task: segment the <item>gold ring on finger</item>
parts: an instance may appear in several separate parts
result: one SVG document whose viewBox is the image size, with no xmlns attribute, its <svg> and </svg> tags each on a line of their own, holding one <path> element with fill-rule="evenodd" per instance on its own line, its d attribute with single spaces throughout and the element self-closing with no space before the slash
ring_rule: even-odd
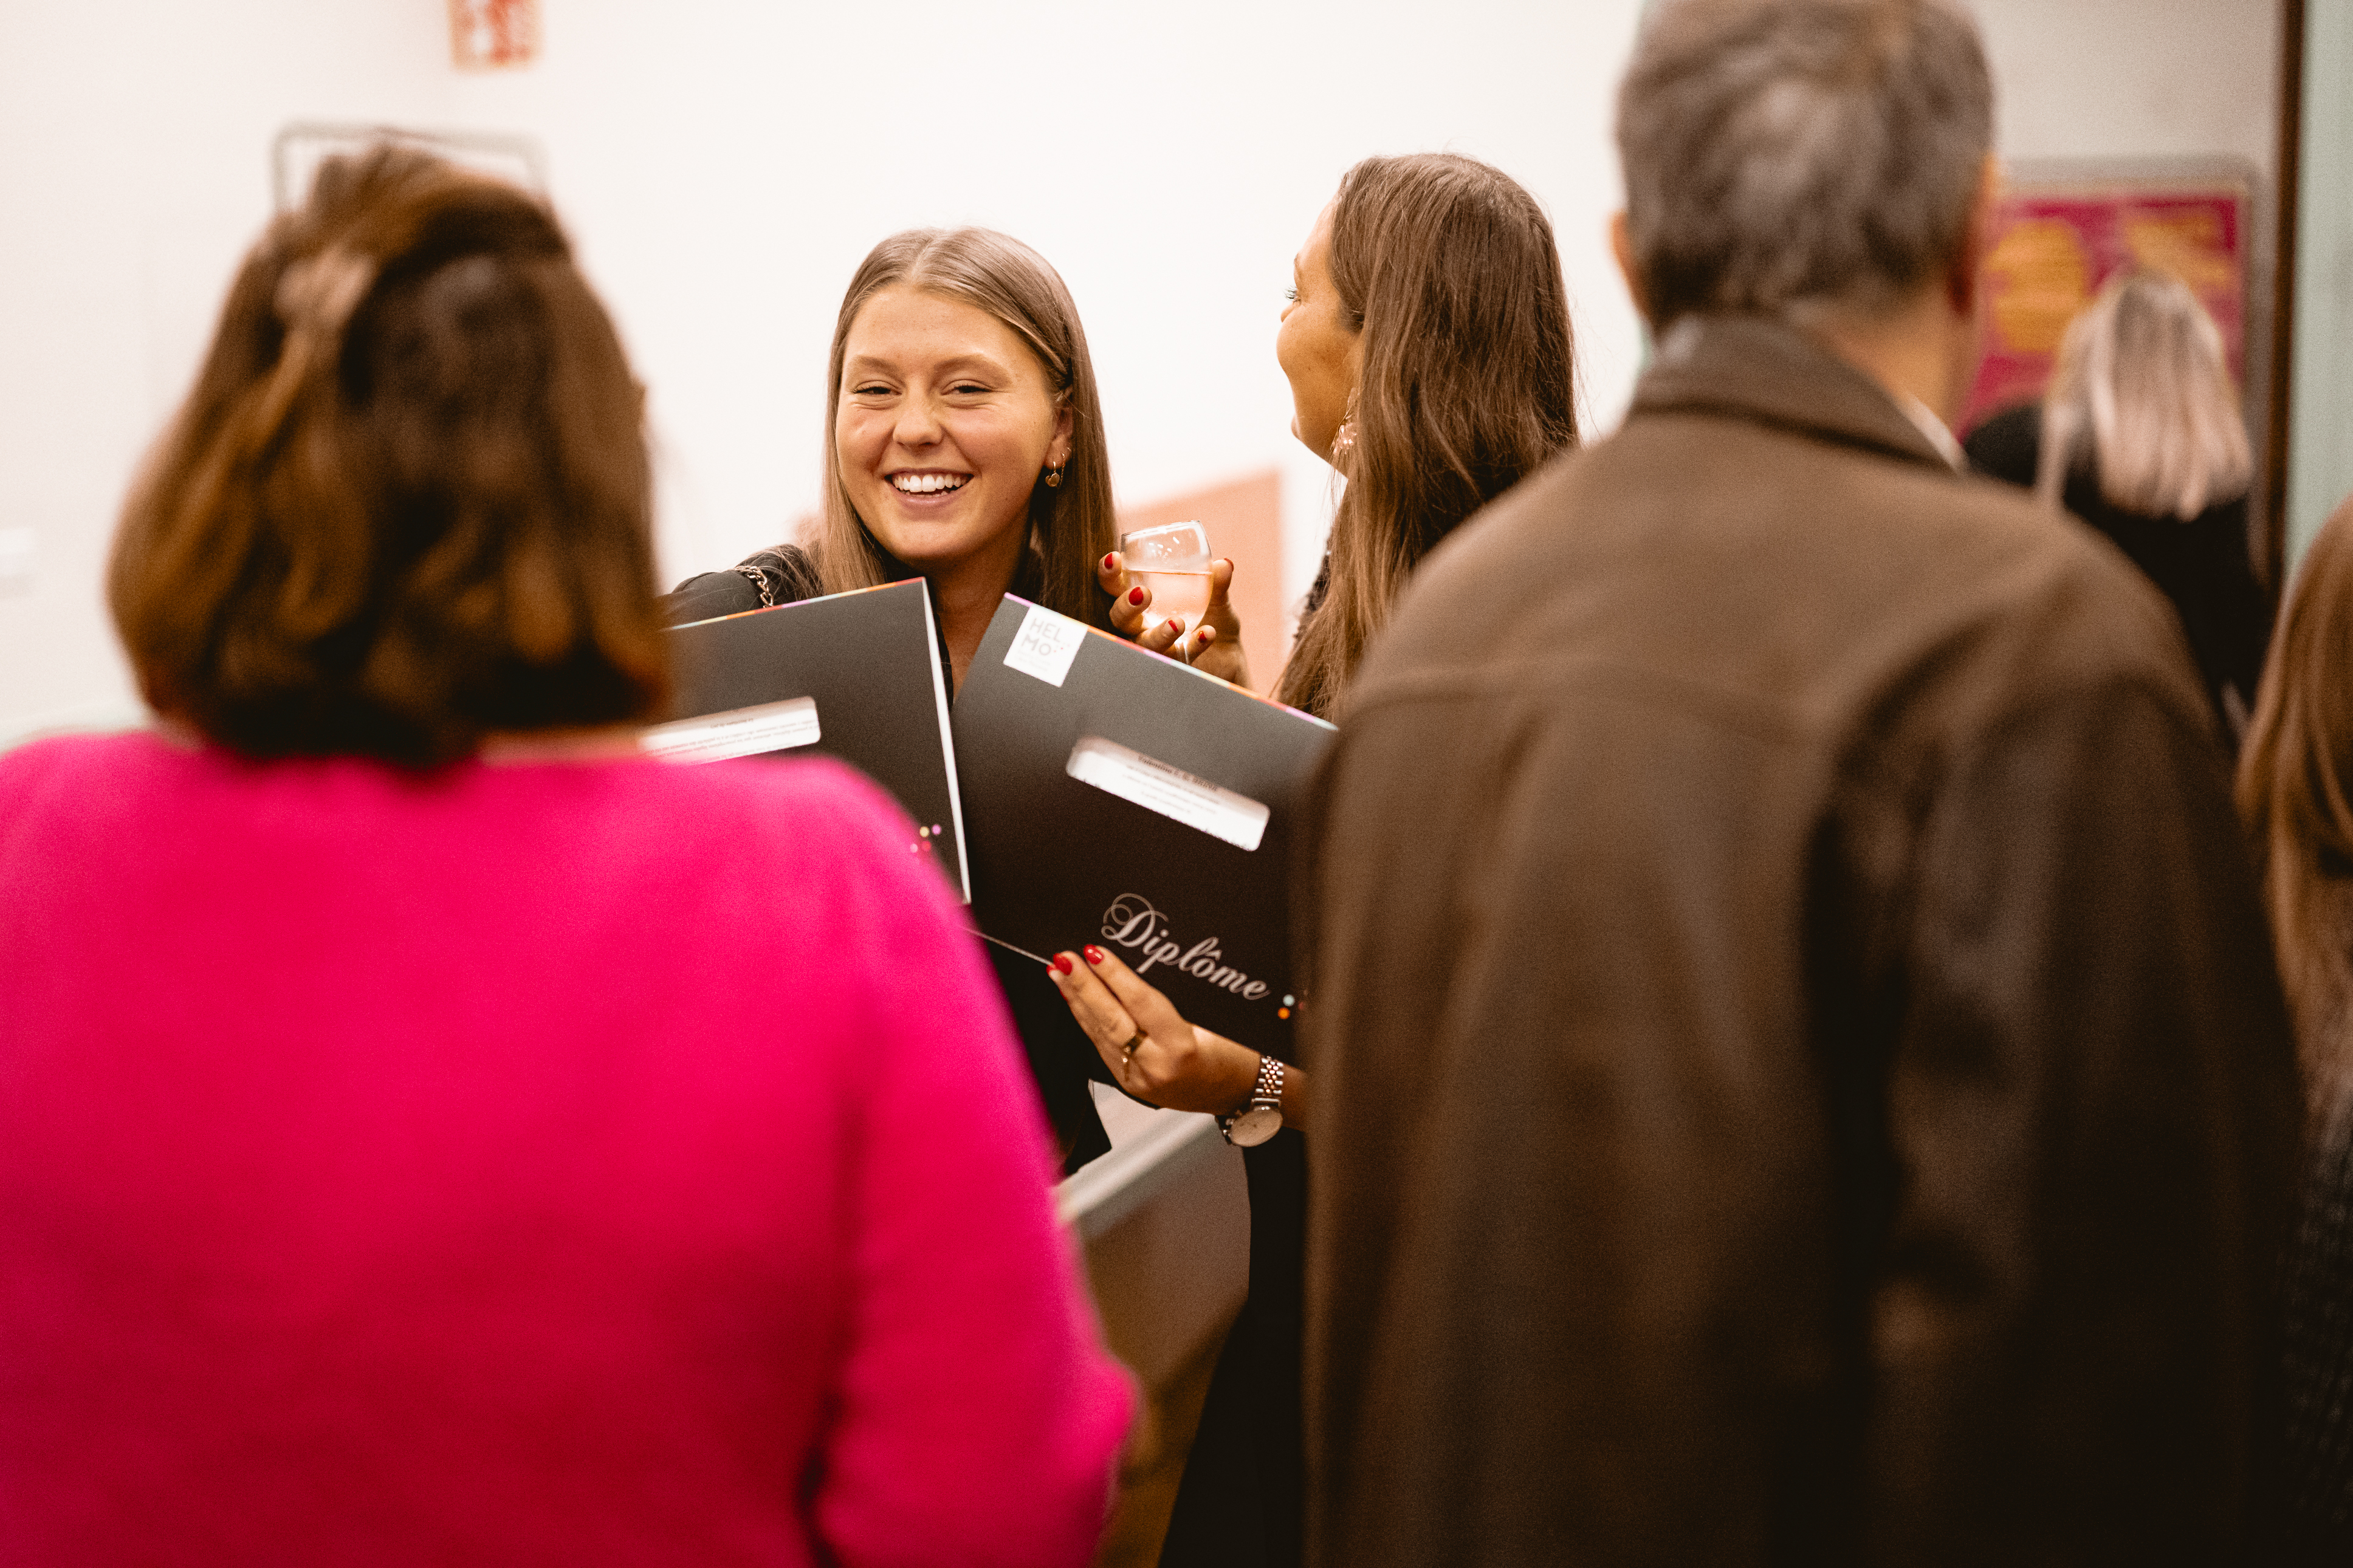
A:
<svg viewBox="0 0 2353 1568">
<path fill-rule="evenodd" d="M 1129 1065 L 1135 1048 L 1146 1039 L 1146 1033 L 1139 1028 L 1121 1047 L 1123 1067 Z"/>
</svg>

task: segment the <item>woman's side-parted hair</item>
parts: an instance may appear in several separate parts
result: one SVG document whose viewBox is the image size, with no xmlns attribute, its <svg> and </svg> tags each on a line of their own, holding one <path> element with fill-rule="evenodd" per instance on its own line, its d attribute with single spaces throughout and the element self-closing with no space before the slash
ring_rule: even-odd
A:
<svg viewBox="0 0 2353 1568">
<path fill-rule="evenodd" d="M 1278 700 L 1319 715 L 1333 712 L 1366 645 L 1419 560 L 1469 515 L 1577 441 L 1572 327 L 1559 257 L 1549 220 L 1525 188 L 1491 165 L 1452 154 L 1368 158 L 1347 171 L 1334 204 L 1329 269 L 1350 323 L 1362 333 L 1361 372 L 1348 424 L 1353 444 L 1335 459 L 1347 484 L 1331 526 L 1324 597 L 1307 616 L 1277 687 Z"/>
<path fill-rule="evenodd" d="M 606 725 L 649 717 L 666 695 L 665 649 L 654 595 L 649 464 L 641 429 L 641 395 L 610 321 L 574 264 L 565 237 L 546 205 L 520 190 L 409 149 L 387 146 L 322 165 L 307 205 L 275 220 L 242 264 L 191 395 L 149 458 L 126 504 L 110 566 L 110 605 L 144 694 L 156 711 L 249 757 L 353 752 L 422 768 L 469 755 L 487 734 Z"/>
<path fill-rule="evenodd" d="M 2257 858 L 2281 974 L 2294 1014 L 2309 1105 L 2323 1115 L 2353 1089 L 2353 706 L 2346 699 L 2353 688 L 2353 500 L 2330 517 L 2306 552 L 2284 608 L 2242 752 L 2236 784 L 2237 805 Z"/>
<path fill-rule="evenodd" d="M 2253 477 L 2249 443 L 2218 327 L 2185 282 L 2166 274 L 2137 271 L 2113 278 L 2069 326 L 2059 351 L 2044 404 L 2036 489 L 2055 506 L 2072 471 L 2091 468 L 2107 502 L 2140 516 L 2194 519 L 2211 505 L 2234 500 L 2246 491 Z"/>
<path fill-rule="evenodd" d="M 1057 406 L 1074 416 L 1063 484 L 1050 488 L 1040 475 L 1033 483 L 1029 504 L 1032 543 L 1042 563 L 1046 606 L 1079 619 L 1095 620 L 1096 561 L 1116 547 L 1116 526 L 1101 403 L 1085 336 L 1074 301 L 1056 270 L 1032 248 L 996 230 L 965 228 L 908 230 L 884 239 L 867 255 L 845 292 L 829 353 L 823 449 L 827 490 L 813 548 L 824 591 L 832 594 L 881 584 L 887 577 L 881 549 L 860 518 L 839 475 L 836 426 L 848 334 L 865 302 L 884 289 L 902 285 L 963 301 L 999 320 L 1028 346 L 1046 371 Z"/>
</svg>

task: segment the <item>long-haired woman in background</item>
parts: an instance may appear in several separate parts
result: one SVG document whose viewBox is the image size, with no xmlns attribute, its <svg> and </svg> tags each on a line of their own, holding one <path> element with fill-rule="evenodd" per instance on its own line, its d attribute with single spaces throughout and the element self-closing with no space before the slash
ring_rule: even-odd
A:
<svg viewBox="0 0 2353 1568">
<path fill-rule="evenodd" d="M 1989 421 L 1968 439 L 1973 462 L 1996 477 L 2032 486 L 2042 499 L 2089 523 L 2115 542 L 2172 602 L 2225 735 L 2235 748 L 2247 724 L 2272 628 L 2272 601 L 2257 573 L 2249 526 L 2250 447 L 2219 329 L 2188 286 L 2170 275 L 2137 271 L 2111 279 L 2064 334 L 2041 410 L 2020 410 Z"/>
<path fill-rule="evenodd" d="M 2282 1432 L 2275 1472 L 2279 1562 L 2319 1565 L 2353 1562 L 2353 502 L 2328 520 L 2306 553 L 2284 608 L 2240 761 L 2236 800 L 2257 857 L 2279 969 L 2291 1006 L 2306 1100 L 2308 1161 L 2304 1201 L 2283 1289 Z"/>
<path fill-rule="evenodd" d="M 2281 973 L 2296 1019 L 2301 1066 L 2315 1125 L 2331 1121 L 2353 1090 L 2353 504 L 2328 520 L 2307 551 L 2282 616 L 2276 641 L 2240 761 L 2236 797 L 2259 861 Z"/>
<path fill-rule="evenodd" d="M 1294 395 L 1293 434 L 1346 479 L 1319 578 L 1275 692 L 1279 700 L 1321 716 L 1343 716 L 1348 679 L 1418 563 L 1471 514 L 1577 442 L 1572 331 L 1558 253 L 1548 220 L 1526 190 L 1493 167 L 1461 156 L 1430 154 L 1368 159 L 1350 169 L 1300 252 L 1275 348 Z M 1258 1102 L 1278 1110 L 1283 1129 L 1246 1149 L 1251 1214 L 1250 1295 L 1216 1371 L 1162 1557 L 1163 1563 L 1295 1563 L 1302 1550 L 1301 1342 L 1307 1075 L 1185 1021 L 1164 997 L 1103 947 L 1056 955 L 1057 984 L 1122 1088 L 1151 1104 L 1229 1114 Z M 1145 616 L 1122 601 L 1113 615 L 1133 631 Z"/>
<path fill-rule="evenodd" d="M 1100 1344 L 1047 1188 L 1048 1147 L 986 974 L 937 877 L 906 853 L 911 829 L 873 787 L 830 763 L 676 768 L 641 758 L 633 737 L 665 693 L 638 384 L 554 216 L 524 193 L 407 151 L 325 163 L 307 205 L 275 221 L 240 268 L 195 387 L 124 511 L 111 576 L 115 623 L 164 731 L 48 742 L 0 756 L 0 1517 L 10 1559 L 47 1563 L 1085 1563 L 1098 1532 L 1128 1394 Z"/>
</svg>

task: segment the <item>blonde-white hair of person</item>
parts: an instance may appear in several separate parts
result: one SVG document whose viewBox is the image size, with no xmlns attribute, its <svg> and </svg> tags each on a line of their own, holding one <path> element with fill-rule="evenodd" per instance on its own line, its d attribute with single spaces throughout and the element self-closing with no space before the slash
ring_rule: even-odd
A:
<svg viewBox="0 0 2353 1568">
<path fill-rule="evenodd" d="M 2252 473 L 2249 442 L 2217 325 L 2187 285 L 2168 274 L 2137 271 L 2112 279 L 2070 325 L 2063 341 L 2044 402 L 2036 492 L 2055 506 L 2072 471 L 2093 468 L 2105 501 L 2140 516 L 2189 519 L 2247 491 Z"/>
</svg>

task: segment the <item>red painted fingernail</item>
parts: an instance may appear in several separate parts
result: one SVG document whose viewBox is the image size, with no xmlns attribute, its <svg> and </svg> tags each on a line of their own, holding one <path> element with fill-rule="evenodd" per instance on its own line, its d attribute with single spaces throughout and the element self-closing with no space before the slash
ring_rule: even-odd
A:
<svg viewBox="0 0 2353 1568">
<path fill-rule="evenodd" d="M 1115 553 L 1107 553 L 1103 558 L 1102 563 L 1103 569 L 1107 571 L 1113 568 L 1117 559 Z"/>
<path fill-rule="evenodd" d="M 1167 623 L 1167 628 L 1173 632 L 1181 632 L 1184 626 L 1181 619 L 1172 618 Z"/>
<path fill-rule="evenodd" d="M 1134 605 L 1141 605 L 1144 602 L 1145 595 L 1145 591 L 1143 587 L 1139 586 L 1130 590 L 1127 596 L 1130 603 Z"/>
<path fill-rule="evenodd" d="M 1082 949 L 1083 954 L 1091 965 L 1099 965 L 1104 962 L 1106 955 L 1101 948 L 1089 944 Z"/>
<path fill-rule="evenodd" d="M 1072 973 L 1074 967 L 1067 954 L 1058 954 L 1050 960 L 1050 967 L 1059 973 L 1069 974 Z"/>
</svg>

